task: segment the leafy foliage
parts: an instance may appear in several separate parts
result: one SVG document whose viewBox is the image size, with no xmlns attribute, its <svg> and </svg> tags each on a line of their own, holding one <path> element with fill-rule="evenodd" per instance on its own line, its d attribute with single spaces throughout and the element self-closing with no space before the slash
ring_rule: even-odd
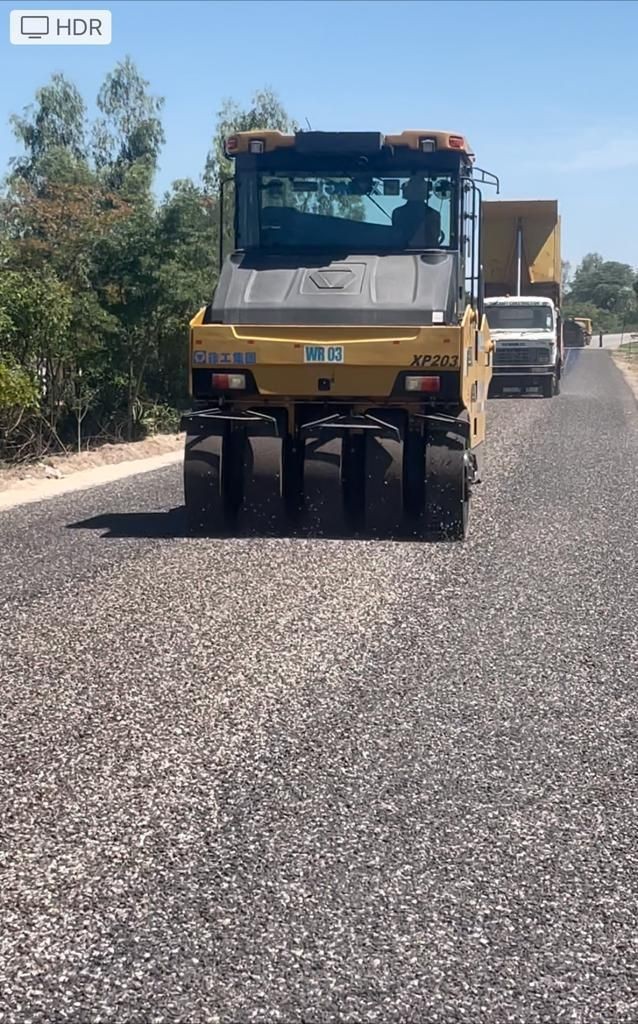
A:
<svg viewBox="0 0 638 1024">
<path fill-rule="evenodd" d="M 158 157 L 165 138 L 160 116 L 164 100 L 148 94 L 148 82 L 141 77 L 131 59 L 127 57 L 108 75 L 98 94 L 97 103 L 101 116 L 94 126 L 92 136 L 92 150 L 96 168 L 102 172 L 110 185 L 119 188 L 123 186 L 130 171 L 136 167 L 137 174 L 128 182 L 144 190 L 150 188 Z"/>
<path fill-rule="evenodd" d="M 205 190 L 219 201 L 223 192 L 223 209 L 222 214 L 224 254 L 233 246 L 233 187 L 228 183 L 232 175 L 232 162 L 225 157 L 225 140 L 235 132 L 252 130 L 257 128 L 293 132 L 298 127 L 295 121 L 291 119 L 273 90 L 268 87 L 255 93 L 248 108 L 243 110 L 233 99 L 225 99 L 217 115 L 217 122 L 210 150 L 206 160 L 203 177 Z"/>
<path fill-rule="evenodd" d="M 35 186 L 50 180 L 69 181 L 82 176 L 85 154 L 85 104 L 77 88 L 60 73 L 52 75 L 51 82 L 36 92 L 36 107 L 27 108 L 21 116 L 15 115 L 10 119 L 14 133 L 25 149 L 25 155 L 11 161 L 14 174 Z"/>
<path fill-rule="evenodd" d="M 277 96 L 271 88 L 268 87 L 255 93 L 248 108 L 244 110 L 232 99 L 225 99 L 217 115 L 217 125 L 205 166 L 204 179 L 207 186 L 213 193 L 218 194 L 221 181 L 232 175 L 232 163 L 226 157 L 224 152 L 225 140 L 235 132 L 246 131 L 258 128 L 291 132 L 297 130 L 298 125 L 286 112 Z"/>
<path fill-rule="evenodd" d="M 151 189 L 164 137 L 161 115 L 164 101 L 153 93 L 131 59 L 126 57 L 106 77 L 97 96 L 97 117 L 90 124 L 85 102 L 74 84 L 58 73 L 36 93 L 34 104 L 12 119 L 14 134 L 23 151 L 11 161 L 4 191 L 0 198 L 0 457 L 22 458 L 73 442 L 79 449 L 89 438 L 129 437 L 178 426 L 178 407 L 187 401 L 186 345 L 188 320 L 211 296 L 218 275 L 219 183 L 230 167 L 223 155 L 224 136 L 252 126 L 290 130 L 295 126 L 272 89 L 257 91 L 246 110 L 230 99 L 222 105 L 201 184 L 191 180 L 177 181 L 158 203 Z"/>
<path fill-rule="evenodd" d="M 7 354 L 0 356 L 0 423 L 4 420 L 7 415 L 22 409 L 31 410 L 37 409 L 38 397 L 38 388 L 33 378 L 16 361 L 12 356 Z"/>
<path fill-rule="evenodd" d="M 567 290 L 563 310 L 565 316 L 578 316 L 587 317 L 592 320 L 595 331 L 612 332 L 621 331 L 622 327 L 638 317 L 638 279 L 635 271 L 630 265 L 614 261 L 605 261 L 600 254 L 591 253 L 585 256 L 577 268 Z"/>
</svg>

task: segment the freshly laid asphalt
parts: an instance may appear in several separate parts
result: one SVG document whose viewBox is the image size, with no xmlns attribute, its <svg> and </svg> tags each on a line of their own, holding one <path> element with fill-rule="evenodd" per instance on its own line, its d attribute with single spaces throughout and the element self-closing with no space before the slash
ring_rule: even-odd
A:
<svg viewBox="0 0 638 1024">
<path fill-rule="evenodd" d="M 636 716 L 638 669 L 638 407 L 606 350 L 571 351 L 562 394 L 554 400 L 490 401 L 486 480 L 475 493 L 470 536 L 464 546 L 316 539 L 190 539 L 183 531 L 179 466 L 0 514 L 0 1022 L 25 1022 L 221 1022 L 347 1022 L 635 1024 L 638 1019 L 638 759 Z"/>
</svg>

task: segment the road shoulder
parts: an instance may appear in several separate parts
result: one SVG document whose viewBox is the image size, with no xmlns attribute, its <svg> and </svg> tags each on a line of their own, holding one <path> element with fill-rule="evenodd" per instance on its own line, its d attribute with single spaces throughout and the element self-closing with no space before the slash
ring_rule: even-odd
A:
<svg viewBox="0 0 638 1024">
<path fill-rule="evenodd" d="M 155 443 L 149 446 L 148 442 L 110 446 L 108 453 L 100 450 L 80 456 L 58 457 L 47 461 L 53 464 L 36 467 L 40 472 L 48 470 L 55 472 L 53 478 L 40 475 L 29 475 L 20 480 L 7 474 L 0 481 L 0 511 L 31 503 L 39 502 L 62 495 L 106 484 L 132 476 L 164 468 L 180 462 L 183 456 L 183 439 L 177 435 L 166 435 L 162 440 L 152 439 Z M 149 448 L 160 449 L 159 454 L 148 455 Z"/>
<path fill-rule="evenodd" d="M 612 351 L 612 357 L 616 365 L 622 373 L 625 380 L 638 401 L 638 354 L 629 355 L 620 349 Z"/>
</svg>

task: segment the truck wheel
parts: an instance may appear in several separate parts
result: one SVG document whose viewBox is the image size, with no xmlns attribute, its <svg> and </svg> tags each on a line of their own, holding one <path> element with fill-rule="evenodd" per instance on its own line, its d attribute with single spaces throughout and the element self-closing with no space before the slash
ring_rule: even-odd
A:
<svg viewBox="0 0 638 1024">
<path fill-rule="evenodd" d="M 543 383 L 543 398 L 552 398 L 556 393 L 556 380 L 554 376 L 546 378 Z"/>
</svg>

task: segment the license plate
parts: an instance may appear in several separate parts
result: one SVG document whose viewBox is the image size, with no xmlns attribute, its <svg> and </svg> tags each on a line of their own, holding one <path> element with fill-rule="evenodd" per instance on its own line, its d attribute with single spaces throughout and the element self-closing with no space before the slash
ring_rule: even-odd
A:
<svg viewBox="0 0 638 1024">
<path fill-rule="evenodd" d="M 337 345 L 328 346 L 318 345 L 304 345 L 304 363 L 320 363 L 339 364 L 344 363 L 344 347 Z"/>
</svg>

